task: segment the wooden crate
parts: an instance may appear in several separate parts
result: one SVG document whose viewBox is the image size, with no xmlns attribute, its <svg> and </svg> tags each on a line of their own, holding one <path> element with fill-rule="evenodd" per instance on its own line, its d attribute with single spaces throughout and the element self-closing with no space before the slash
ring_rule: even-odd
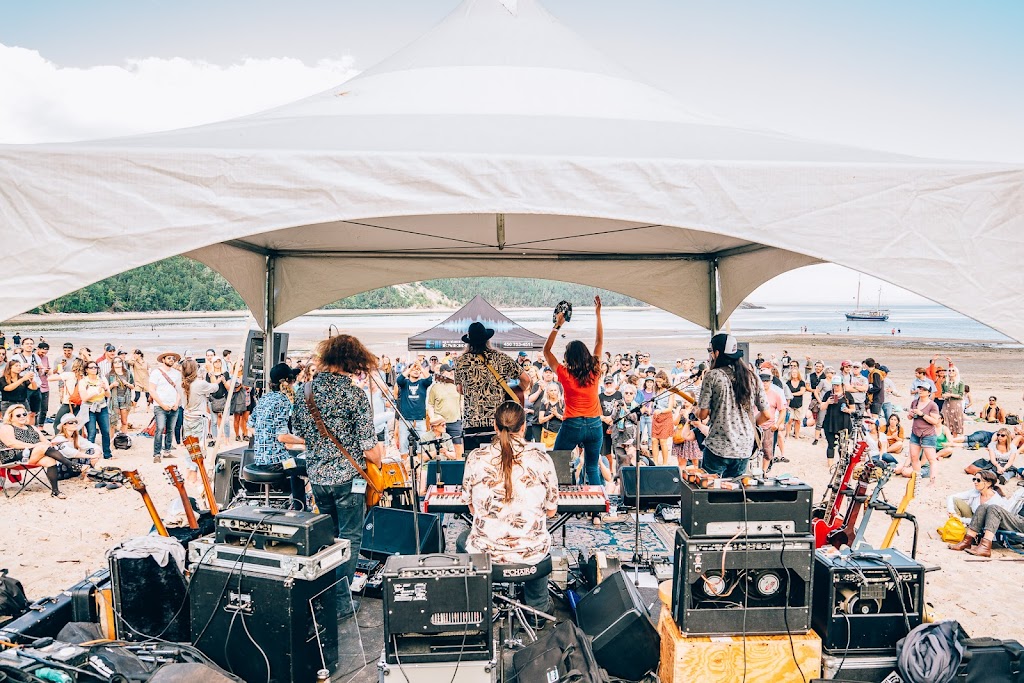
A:
<svg viewBox="0 0 1024 683">
<path fill-rule="evenodd" d="M 662 683 L 733 683 L 743 680 L 744 664 L 744 639 L 739 637 L 686 637 L 682 635 L 669 610 L 663 608 L 659 621 L 661 644 L 659 675 Z M 803 674 L 803 678 L 794 661 L 788 636 L 747 636 L 746 641 L 746 683 L 798 683 L 821 676 L 821 641 L 817 634 L 812 631 L 793 635 L 793 648 Z"/>
</svg>

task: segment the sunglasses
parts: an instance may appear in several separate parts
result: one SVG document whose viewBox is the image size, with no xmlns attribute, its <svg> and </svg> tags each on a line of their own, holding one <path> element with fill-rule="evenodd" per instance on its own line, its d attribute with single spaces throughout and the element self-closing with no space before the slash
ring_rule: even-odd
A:
<svg viewBox="0 0 1024 683">
<path fill-rule="evenodd" d="M 15 418 L 20 418 L 27 417 L 28 413 L 22 412 L 18 413 L 15 413 L 11 415 Z"/>
<path fill-rule="evenodd" d="M 79 421 L 75 420 L 64 421 L 63 425 L 77 425 Z"/>
<path fill-rule="evenodd" d="M 98 365 L 89 365 L 85 368 L 87 369 L 91 369 L 98 370 Z"/>
<path fill-rule="evenodd" d="M 985 479 L 978 477 L 973 477 L 973 482 L 978 483 L 985 481 Z"/>
</svg>

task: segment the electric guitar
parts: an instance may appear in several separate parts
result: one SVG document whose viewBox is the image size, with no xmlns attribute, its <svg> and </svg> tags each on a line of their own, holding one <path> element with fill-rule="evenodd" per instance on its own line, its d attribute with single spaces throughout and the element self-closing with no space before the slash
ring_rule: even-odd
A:
<svg viewBox="0 0 1024 683">
<path fill-rule="evenodd" d="M 183 505 L 188 525 L 192 529 L 198 529 L 199 525 L 194 513 L 193 509 L 185 488 L 183 479 L 175 465 L 169 465 L 164 469 L 168 480 L 177 490 Z"/>
<path fill-rule="evenodd" d="M 188 436 L 183 439 L 182 443 L 186 448 L 190 458 L 198 467 L 202 483 L 211 515 L 216 516 L 219 511 L 215 499 L 213 489 L 206 470 L 200 440 L 194 436 Z"/>
<path fill-rule="evenodd" d="M 169 535 L 159 515 L 137 470 L 127 470 L 122 472 L 125 478 L 136 491 L 140 493 L 148 512 L 159 535 L 167 537 Z"/>
<path fill-rule="evenodd" d="M 884 488 L 895 472 L 895 466 L 881 468 L 881 473 L 878 477 L 874 490 L 864 507 L 863 513 L 854 538 L 849 545 L 852 552 L 864 549 L 871 549 L 864 538 L 866 534 L 873 511 L 877 509 L 887 510 L 894 509 L 885 501 Z"/>
<path fill-rule="evenodd" d="M 848 491 L 854 470 L 861 462 L 867 447 L 865 442 L 859 441 L 852 454 L 846 459 L 846 449 L 840 449 L 841 456 L 846 462 L 844 467 L 841 460 L 834 473 L 832 481 L 827 488 L 827 497 L 823 504 L 824 512 L 822 518 L 813 520 L 812 525 L 816 548 L 824 546 L 829 534 L 842 526 L 844 518 L 841 514 L 842 505 L 847 497 L 845 491 Z"/>
<path fill-rule="evenodd" d="M 832 531 L 826 536 L 826 543 L 840 550 L 843 545 L 851 546 L 856 536 L 857 520 L 865 503 L 868 484 L 875 467 L 873 463 L 869 461 L 864 463 L 861 473 L 857 480 L 854 496 L 850 497 L 844 519 L 843 526 Z"/>
<path fill-rule="evenodd" d="M 898 504 L 894 515 L 901 515 L 905 513 L 907 508 L 916 495 L 917 491 L 918 474 L 914 471 L 909 478 L 903 498 Z M 890 548 L 901 520 L 899 516 L 893 516 L 890 525 L 882 542 L 881 549 Z"/>
</svg>

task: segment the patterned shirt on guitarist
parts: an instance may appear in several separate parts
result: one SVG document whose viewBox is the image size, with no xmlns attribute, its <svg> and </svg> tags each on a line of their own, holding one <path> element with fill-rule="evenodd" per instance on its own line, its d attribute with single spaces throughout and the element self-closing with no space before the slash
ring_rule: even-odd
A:
<svg viewBox="0 0 1024 683">
<path fill-rule="evenodd" d="M 371 407 L 366 392 L 354 384 L 350 377 L 334 373 L 320 372 L 313 380 L 313 398 L 322 416 L 325 426 L 334 434 L 361 466 L 365 466 L 363 452 L 374 448 L 377 443 Z M 329 439 L 320 433 L 304 400 L 297 400 L 293 406 L 292 421 L 292 432 L 305 440 L 307 471 L 310 483 L 325 486 L 344 484 L 356 477 L 357 473 L 348 460 Z M 304 396 L 304 385 L 297 385 L 295 392 L 297 396 Z"/>
</svg>

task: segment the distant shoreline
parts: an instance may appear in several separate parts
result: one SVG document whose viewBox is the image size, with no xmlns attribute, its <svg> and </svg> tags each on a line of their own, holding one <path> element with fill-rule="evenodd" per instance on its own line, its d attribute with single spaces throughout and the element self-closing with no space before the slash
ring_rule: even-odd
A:
<svg viewBox="0 0 1024 683">
<path fill-rule="evenodd" d="M 963 349 L 1020 349 L 1022 345 L 1011 340 L 983 339 L 971 339 L 967 340 L 882 334 L 868 335 L 854 333 L 832 334 L 822 332 L 802 334 L 769 330 L 736 330 L 736 336 L 759 345 L 773 344 L 794 346 L 801 344 L 824 347 L 867 346 L 882 346 L 887 348 L 932 351 Z M 23 314 L 0 324 L 0 328 L 21 329 L 35 325 L 117 322 L 122 323 L 136 321 L 146 323 L 166 320 L 189 319 L 217 320 L 255 318 L 248 310 L 233 311 L 181 311 Z M 375 309 L 318 309 L 305 314 L 322 317 L 349 318 L 382 315 L 417 315 L 434 313 L 441 314 L 451 313 L 458 309 L 433 307 L 429 308 Z M 550 309 L 535 307 L 503 308 L 507 311 L 547 313 Z M 645 311 L 652 307 L 604 307 L 618 311 Z M 684 333 L 680 338 L 691 338 L 694 334 Z"/>
</svg>

